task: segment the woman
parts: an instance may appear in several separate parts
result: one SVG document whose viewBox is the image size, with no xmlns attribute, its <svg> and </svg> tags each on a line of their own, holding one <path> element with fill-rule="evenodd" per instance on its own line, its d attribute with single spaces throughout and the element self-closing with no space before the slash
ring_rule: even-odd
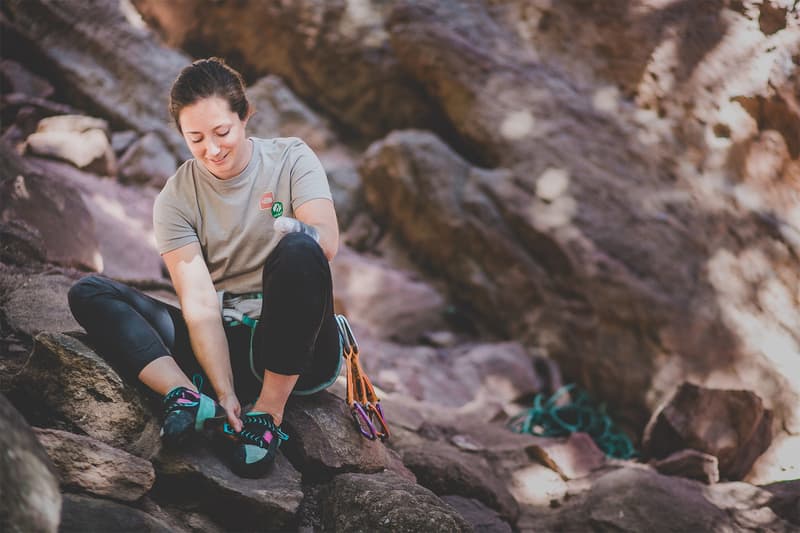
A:
<svg viewBox="0 0 800 533">
<path fill-rule="evenodd" d="M 181 311 L 116 282 L 96 275 L 81 279 L 69 292 L 70 307 L 102 355 L 164 397 L 165 415 L 161 438 L 174 446 L 210 424 L 227 421 L 223 428 L 234 440 L 230 466 L 240 475 L 252 477 L 262 475 L 274 460 L 280 441 L 288 438 L 280 429 L 286 402 L 291 393 L 312 393 L 330 384 L 338 373 L 340 358 L 339 336 L 333 312 L 332 284 L 329 264 L 338 249 L 338 226 L 327 179 L 319 160 L 303 142 L 295 138 L 260 139 L 247 137 L 244 130 L 253 111 L 246 98 L 241 76 L 217 58 L 196 61 L 181 72 L 171 89 L 169 110 L 194 158 L 184 163 L 168 181 L 156 199 L 153 216 L 156 240 L 180 301 Z M 202 392 L 188 375 L 204 376 L 211 384 L 216 401 Z M 255 401 L 243 414 L 242 402 Z"/>
</svg>

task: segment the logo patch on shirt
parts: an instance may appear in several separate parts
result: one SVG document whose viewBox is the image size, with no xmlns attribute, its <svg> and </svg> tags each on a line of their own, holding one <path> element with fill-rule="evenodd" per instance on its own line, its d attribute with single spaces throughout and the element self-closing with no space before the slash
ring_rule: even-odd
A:
<svg viewBox="0 0 800 533">
<path fill-rule="evenodd" d="M 273 192 L 265 192 L 260 199 L 259 205 L 261 210 L 269 210 L 273 207 L 274 197 Z"/>
<path fill-rule="evenodd" d="M 283 205 L 280 201 L 273 203 L 271 210 L 271 213 L 274 218 L 277 218 L 283 215 L 284 210 Z"/>
</svg>

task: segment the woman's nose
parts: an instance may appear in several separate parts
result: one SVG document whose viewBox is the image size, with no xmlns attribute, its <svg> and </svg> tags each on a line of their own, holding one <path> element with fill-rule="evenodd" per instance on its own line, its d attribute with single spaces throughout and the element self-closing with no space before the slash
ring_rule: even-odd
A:
<svg viewBox="0 0 800 533">
<path fill-rule="evenodd" d="M 219 145 L 212 140 L 209 140 L 206 145 L 206 150 L 207 154 L 212 156 L 218 154 L 220 151 Z"/>
</svg>

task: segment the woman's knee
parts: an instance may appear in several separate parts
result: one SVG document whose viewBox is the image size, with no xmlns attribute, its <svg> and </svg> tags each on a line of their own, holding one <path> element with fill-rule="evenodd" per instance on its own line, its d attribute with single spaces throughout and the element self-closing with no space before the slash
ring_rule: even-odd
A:
<svg viewBox="0 0 800 533">
<path fill-rule="evenodd" d="M 288 234 L 281 239 L 274 250 L 282 254 L 301 255 L 313 255 L 324 254 L 318 242 L 308 235 L 301 232 L 294 232 Z"/>
<path fill-rule="evenodd" d="M 74 314 L 102 294 L 108 294 L 109 290 L 114 290 L 110 280 L 101 276 L 95 275 L 89 275 L 79 280 L 72 286 L 68 292 L 68 300 L 70 308 Z"/>
</svg>

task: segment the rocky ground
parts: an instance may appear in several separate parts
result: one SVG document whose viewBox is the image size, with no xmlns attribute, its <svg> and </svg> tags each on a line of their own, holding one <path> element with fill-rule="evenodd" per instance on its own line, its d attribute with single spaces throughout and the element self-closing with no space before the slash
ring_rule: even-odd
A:
<svg viewBox="0 0 800 533">
<path fill-rule="evenodd" d="M 67 531 L 792 531 L 800 529 L 800 343 L 798 258 L 800 170 L 800 27 L 797 2 L 777 0 L 687 3 L 550 1 L 324 2 L 104 1 L 92 3 L 8 0 L 0 8 L 2 108 L 0 112 L 0 413 L 0 531 Z M 189 153 L 167 119 L 165 99 L 172 79 L 193 57 L 220 54 L 245 73 L 257 114 L 249 124 L 252 136 L 299 136 L 315 148 L 330 176 L 344 243 L 332 265 L 337 309 L 348 316 L 360 341 L 363 364 L 379 390 L 392 434 L 384 444 L 359 437 L 345 406 L 343 377 L 327 392 L 290 402 L 285 424 L 290 437 L 269 477 L 255 481 L 236 478 L 219 458 L 212 435 L 179 455 L 159 447 L 157 404 L 98 357 L 66 306 L 66 291 L 79 277 L 95 270 L 174 302 L 152 239 L 151 208 L 157 189 Z M 577 381 L 608 407 L 642 452 L 637 460 L 608 459 L 585 433 L 554 439 L 512 433 L 505 425 L 539 393 L 551 393 L 564 381 Z"/>
</svg>

